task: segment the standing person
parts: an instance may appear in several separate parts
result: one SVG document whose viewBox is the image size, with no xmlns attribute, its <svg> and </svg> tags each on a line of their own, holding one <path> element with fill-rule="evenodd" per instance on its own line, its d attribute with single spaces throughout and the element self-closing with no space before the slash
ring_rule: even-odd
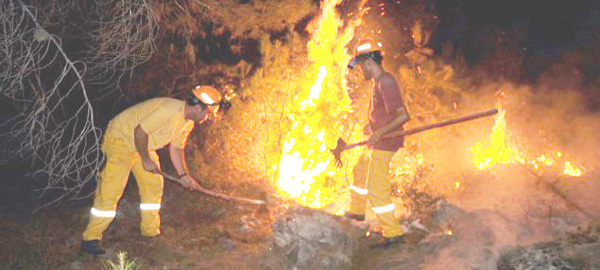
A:
<svg viewBox="0 0 600 270">
<path fill-rule="evenodd" d="M 106 157 L 106 164 L 100 173 L 89 222 L 86 229 L 83 233 L 81 248 L 86 253 L 96 255 L 106 253 L 101 244 L 103 233 L 114 219 L 118 202 L 127 183 L 130 171 L 132 171 L 138 185 L 140 196 L 141 221 L 140 230 L 143 237 L 154 237 L 160 235 L 160 211 L 163 192 L 163 179 L 158 157 L 156 150 L 168 145 L 170 159 L 178 176 L 180 184 L 187 188 L 200 187 L 190 175 L 185 162 L 184 149 L 187 138 L 194 126 L 194 122 L 202 123 L 215 116 L 220 106 L 222 99 L 220 93 L 214 88 L 210 86 L 197 86 L 192 91 L 190 98 L 186 101 L 165 97 L 146 100 L 125 110 L 111 120 L 103 138 L 102 149 Z"/>
<path fill-rule="evenodd" d="M 399 222 L 394 215 L 394 205 L 391 199 L 391 184 L 388 176 L 389 164 L 395 152 L 403 146 L 403 136 L 382 139 L 382 136 L 392 131 L 400 130 L 410 117 L 404 105 L 399 87 L 393 76 L 384 70 L 381 64 L 383 59 L 378 43 L 371 41 L 365 41 L 356 48 L 355 56 L 348 65 L 351 69 L 359 65 L 366 80 L 373 80 L 374 84 L 371 95 L 369 120 L 369 124 L 365 128 L 365 135 L 370 135 L 369 148 L 364 150 L 354 170 L 354 183 L 350 186 L 352 199 L 349 211 L 345 212 L 345 217 L 361 221 L 365 220 L 366 202 L 367 198 L 373 206 L 372 210 L 376 213 L 378 221 L 383 230 L 383 237 L 370 247 L 384 247 L 396 243 L 404 242 L 404 233 Z"/>
</svg>

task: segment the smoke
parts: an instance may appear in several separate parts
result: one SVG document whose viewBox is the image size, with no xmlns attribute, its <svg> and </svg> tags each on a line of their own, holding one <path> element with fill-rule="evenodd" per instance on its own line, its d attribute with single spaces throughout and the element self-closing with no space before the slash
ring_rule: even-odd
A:
<svg viewBox="0 0 600 270">
<path fill-rule="evenodd" d="M 514 147 L 527 159 L 539 161 L 537 168 L 530 164 L 497 164 L 482 170 L 477 169 L 470 149 L 478 142 L 487 142 L 494 123 L 492 118 L 481 119 L 429 132 L 422 135 L 422 152 L 425 160 L 433 165 L 433 170 L 428 180 L 433 189 L 441 193 L 452 203 L 465 210 L 468 214 L 453 223 L 456 239 L 437 255 L 426 260 L 425 269 L 494 269 L 499 255 L 512 246 L 564 239 L 569 233 L 588 226 L 591 221 L 589 214 L 600 212 L 600 203 L 596 198 L 600 191 L 600 175 L 596 170 L 600 154 L 598 147 L 600 143 L 600 115 L 591 110 L 585 93 L 590 91 L 582 83 L 581 73 L 565 64 L 557 64 L 541 75 L 536 83 L 525 85 L 518 85 L 508 82 L 498 82 L 488 83 L 465 95 L 455 112 L 459 116 L 499 106 L 506 111 L 506 125 L 507 143 Z M 565 161 L 584 171 L 581 177 L 568 176 L 563 173 Z M 545 165 L 539 158 L 552 159 L 552 165 Z"/>
</svg>

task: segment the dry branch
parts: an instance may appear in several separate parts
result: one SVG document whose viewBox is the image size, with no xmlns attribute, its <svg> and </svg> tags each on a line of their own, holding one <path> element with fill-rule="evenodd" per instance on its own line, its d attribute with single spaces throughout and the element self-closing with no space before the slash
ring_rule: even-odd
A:
<svg viewBox="0 0 600 270">
<path fill-rule="evenodd" d="M 87 195 L 82 193 L 84 186 L 93 180 L 101 159 L 99 144 L 101 133 L 94 123 L 94 113 L 84 81 L 86 64 L 71 60 L 64 50 L 59 38 L 51 34 L 38 22 L 38 18 L 31 8 L 19 1 L 0 4 L 0 49 L 2 78 L 0 78 L 1 92 L 18 111 L 14 117 L 5 122 L 4 127 L 10 131 L 1 135 L 15 146 L 11 150 L 14 154 L 31 161 L 33 169 L 30 176 L 35 180 L 41 180 L 44 184 L 37 190 L 44 199 L 39 206 L 41 208 L 66 199 L 78 199 Z"/>
<path fill-rule="evenodd" d="M 89 79 L 90 83 L 102 85 L 111 82 L 104 86 L 109 92 L 117 86 L 126 72 L 130 72 L 139 65 L 149 60 L 156 51 L 156 42 L 158 31 L 158 23 L 159 17 L 152 5 L 152 1 L 146 0 L 139 1 L 133 0 L 112 0 L 108 1 L 97 1 L 96 4 L 99 8 L 96 19 L 89 21 L 90 25 L 89 38 L 92 42 L 90 50 L 94 53 L 85 61 L 90 65 Z"/>
</svg>

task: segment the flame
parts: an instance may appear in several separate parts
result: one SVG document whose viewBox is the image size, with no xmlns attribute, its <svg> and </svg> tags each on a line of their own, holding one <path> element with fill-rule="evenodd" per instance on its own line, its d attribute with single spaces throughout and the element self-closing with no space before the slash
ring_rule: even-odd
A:
<svg viewBox="0 0 600 270">
<path fill-rule="evenodd" d="M 572 176 L 577 177 L 582 175 L 582 170 L 579 168 L 574 167 L 569 161 L 566 161 L 565 164 L 563 172 L 564 174 Z"/>
<path fill-rule="evenodd" d="M 512 164 L 516 163 L 523 164 L 525 163 L 523 156 L 516 148 L 510 145 L 508 139 L 511 135 L 506 133 L 506 119 L 505 121 L 506 112 L 500 105 L 498 114 L 494 117 L 494 125 L 491 133 L 489 142 L 483 143 L 477 143 L 471 150 L 477 168 L 481 170 L 486 168 L 494 164 Z"/>
<path fill-rule="evenodd" d="M 480 142 L 473 146 L 470 150 L 473 155 L 474 162 L 478 169 L 483 170 L 497 164 L 516 164 L 529 165 L 534 171 L 539 173 L 544 169 L 554 167 L 562 162 L 564 165 L 561 173 L 571 176 L 577 177 L 583 175 L 583 169 L 573 166 L 571 162 L 567 160 L 563 161 L 564 157 L 561 151 L 554 154 L 542 154 L 534 158 L 529 158 L 515 147 L 511 142 L 511 136 L 513 135 L 506 131 L 506 109 L 505 111 L 499 102 L 498 107 L 499 112 L 494 119 L 494 125 L 491 132 L 489 141 L 484 143 Z"/>
<path fill-rule="evenodd" d="M 326 0 L 321 3 L 321 14 L 309 24 L 308 29 L 313 36 L 307 45 L 310 64 L 302 70 L 306 73 L 302 78 L 302 89 L 285 108 L 285 113 L 292 122 L 290 130 L 284 133 L 281 158 L 279 162 L 276 185 L 279 191 L 303 205 L 316 208 L 320 208 L 332 203 L 337 195 L 335 190 L 341 188 L 341 181 L 331 181 L 337 176 L 338 171 L 330 161 L 331 155 L 327 145 L 335 145 L 335 141 L 340 137 L 343 128 L 336 119 L 351 111 L 351 101 L 346 90 L 346 81 L 347 67 L 350 57 L 347 53 L 346 45 L 353 37 L 355 27 L 361 24 L 361 19 L 366 9 L 362 8 L 363 1 L 355 19 L 343 29 L 343 21 L 337 13 L 335 7 L 343 0 Z"/>
</svg>

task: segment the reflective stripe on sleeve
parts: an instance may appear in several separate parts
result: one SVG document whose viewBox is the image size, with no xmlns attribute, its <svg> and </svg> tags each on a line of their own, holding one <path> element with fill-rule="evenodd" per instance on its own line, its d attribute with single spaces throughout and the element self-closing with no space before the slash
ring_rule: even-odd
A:
<svg viewBox="0 0 600 270">
<path fill-rule="evenodd" d="M 159 204 L 142 203 L 141 205 L 140 203 L 140 209 L 143 210 L 159 210 L 161 207 L 161 205 Z"/>
<path fill-rule="evenodd" d="M 368 194 L 368 190 L 366 189 L 359 188 L 355 186 L 351 185 L 348 187 L 355 192 L 362 195 L 366 195 Z"/>
<path fill-rule="evenodd" d="M 394 204 L 388 204 L 388 205 L 377 207 L 373 207 L 372 209 L 375 213 L 379 214 L 387 212 L 393 211 L 395 207 Z"/>
<path fill-rule="evenodd" d="M 91 214 L 98 217 L 115 217 L 116 215 L 116 211 L 103 211 L 96 209 L 92 207 L 91 210 Z"/>
</svg>

